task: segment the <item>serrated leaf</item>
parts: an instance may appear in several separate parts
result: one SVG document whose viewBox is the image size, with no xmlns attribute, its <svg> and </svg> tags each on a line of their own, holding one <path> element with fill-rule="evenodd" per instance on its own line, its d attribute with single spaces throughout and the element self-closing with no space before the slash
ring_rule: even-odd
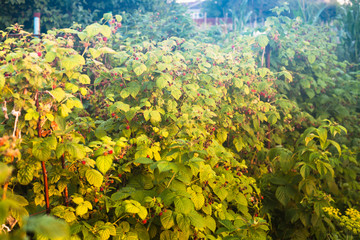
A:
<svg viewBox="0 0 360 240">
<path fill-rule="evenodd" d="M 65 91 L 61 88 L 57 88 L 49 92 L 55 97 L 53 98 L 55 98 L 57 102 L 61 102 L 65 97 L 66 95 Z"/>
<path fill-rule="evenodd" d="M 90 84 L 91 82 L 91 81 L 88 75 L 82 74 L 79 76 L 79 82 L 82 84 Z"/>
<path fill-rule="evenodd" d="M 70 233 L 68 225 L 62 220 L 57 219 L 51 216 L 45 216 L 47 215 L 43 216 L 33 216 L 29 218 L 28 217 L 27 223 L 24 230 L 38 234 L 46 238 L 51 239 L 64 239 L 68 237 L 69 237 L 69 233 Z"/>
<path fill-rule="evenodd" d="M 88 182 L 92 185 L 96 187 L 100 187 L 102 185 L 103 179 L 103 175 L 101 173 L 94 169 L 90 169 L 86 171 L 85 176 Z"/>
<path fill-rule="evenodd" d="M 151 111 L 150 114 L 150 120 L 153 124 L 161 121 L 161 115 L 159 111 L 155 110 L 156 111 Z"/>
<path fill-rule="evenodd" d="M 197 212 L 196 211 L 192 211 L 189 215 L 190 220 L 192 224 L 193 225 L 197 228 L 204 228 L 206 227 L 206 223 L 204 217 Z"/>
<path fill-rule="evenodd" d="M 216 223 L 214 219 L 210 216 L 207 216 L 205 217 L 206 225 L 212 232 L 215 232 L 216 228 Z"/>
<path fill-rule="evenodd" d="M 182 214 L 177 214 L 176 219 L 177 224 L 181 231 L 185 232 L 189 231 L 190 225 L 190 219 L 186 216 L 185 216 Z"/>
<path fill-rule="evenodd" d="M 276 191 L 275 195 L 278 201 L 284 206 L 286 206 L 289 200 L 290 200 L 289 196 L 289 192 L 286 186 L 278 186 L 277 190 Z"/>
<path fill-rule="evenodd" d="M 179 197 L 174 200 L 175 208 L 176 212 L 181 213 L 186 215 L 190 213 L 194 208 L 194 205 L 190 199 L 182 197 Z"/>
<path fill-rule="evenodd" d="M 32 154 L 33 152 L 33 154 L 38 160 L 43 161 L 47 161 L 51 156 L 51 150 L 48 145 L 47 143 L 42 140 L 43 141 L 38 141 L 33 144 Z"/>
<path fill-rule="evenodd" d="M 69 71 L 75 69 L 77 67 L 81 66 L 85 64 L 85 58 L 80 55 L 72 55 L 69 57 L 65 57 L 61 62 L 62 67 L 66 69 L 65 70 Z"/>
<path fill-rule="evenodd" d="M 76 215 L 81 216 L 87 213 L 88 211 L 87 205 L 86 207 L 82 202 L 81 204 L 76 207 Z"/>
<path fill-rule="evenodd" d="M 149 158 L 141 157 L 139 158 L 134 161 L 136 163 L 145 164 L 149 164 L 153 163 L 153 160 Z"/>
<path fill-rule="evenodd" d="M 168 211 L 164 212 L 160 218 L 161 223 L 164 228 L 166 229 L 170 229 L 175 224 L 174 219 L 173 212 L 170 210 L 166 210 Z"/>
<path fill-rule="evenodd" d="M 106 156 L 101 156 L 97 157 L 96 162 L 96 167 L 98 168 L 100 172 L 104 174 L 110 169 L 113 162 L 111 154 Z"/>
<path fill-rule="evenodd" d="M 164 77 L 160 76 L 161 77 L 157 78 L 156 82 L 156 86 L 160 89 L 164 89 L 162 88 L 166 87 L 167 83 L 166 79 Z"/>
<path fill-rule="evenodd" d="M 54 52 L 47 52 L 45 56 L 45 61 L 49 63 L 54 61 L 56 57 L 56 53 Z"/>
<path fill-rule="evenodd" d="M 315 62 L 316 58 L 316 56 L 312 54 L 311 54 L 309 55 L 308 56 L 308 60 L 310 64 L 313 64 Z"/>
<path fill-rule="evenodd" d="M 266 47 L 268 45 L 269 41 L 268 37 L 264 34 L 260 35 L 259 35 L 256 39 L 260 47 Z"/>
<path fill-rule="evenodd" d="M 135 67 L 134 70 L 135 74 L 138 76 L 144 73 L 147 69 L 146 65 L 141 63 L 140 65 Z"/>
</svg>

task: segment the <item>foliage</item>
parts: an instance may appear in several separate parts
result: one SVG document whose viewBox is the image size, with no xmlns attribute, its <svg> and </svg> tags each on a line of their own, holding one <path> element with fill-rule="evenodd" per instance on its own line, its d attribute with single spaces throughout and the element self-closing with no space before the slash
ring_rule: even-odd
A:
<svg viewBox="0 0 360 240">
<path fill-rule="evenodd" d="M 352 208 L 348 208 L 345 212 L 345 215 L 343 215 L 338 211 L 340 210 L 333 207 L 327 207 L 323 209 L 329 216 L 330 218 L 334 219 L 334 220 L 339 227 L 344 233 L 340 233 L 341 235 L 345 235 L 344 238 L 351 239 L 350 236 L 358 235 L 360 231 L 360 227 L 359 222 L 360 218 L 360 214 L 357 210 Z"/>
<path fill-rule="evenodd" d="M 349 4 L 339 7 L 340 11 L 339 17 L 338 17 L 341 25 L 340 28 L 340 34 L 343 44 L 339 46 L 344 48 L 341 52 L 341 57 L 355 64 L 360 64 L 360 24 L 359 26 L 360 18 L 360 2 L 357 0 L 352 0 Z M 355 70 L 359 70 L 358 66 L 353 69 Z"/>
<path fill-rule="evenodd" d="M 357 107 L 359 86 L 352 76 L 347 74 L 348 65 L 338 61 L 332 51 L 336 47 L 331 29 L 303 24 L 299 18 L 294 20 L 281 16 L 270 18 L 258 34 L 234 37 L 218 45 L 197 41 L 204 35 L 199 35 L 189 39 L 168 36 L 174 33 L 188 37 L 194 33 L 189 28 L 180 29 L 180 23 L 189 23 L 187 19 L 161 18 L 161 14 L 142 14 L 136 11 L 134 19 L 153 20 L 153 26 L 133 21 L 129 15 L 124 25 L 120 15 L 105 14 L 101 20 L 82 29 L 75 25 L 71 28 L 50 31 L 40 38 L 33 38 L 16 24 L 8 30 L 19 32 L 20 38 L 10 38 L 7 32 L 1 32 L 5 39 L 0 46 L 0 95 L 3 106 L 1 134 L 13 135 L 18 151 L 14 151 L 12 157 L 3 154 L 1 161 L 16 170 L 8 185 L 12 192 L 22 194 L 29 204 L 25 209 L 31 214 L 44 211 L 64 220 L 70 225 L 70 232 L 73 239 L 266 239 L 271 236 L 277 239 L 325 238 L 335 233 L 335 228 L 329 217 L 324 215 L 323 207 L 335 206 L 341 208 L 357 204 L 359 186 L 356 177 L 359 172 L 357 158 Z M 170 22 L 167 28 L 161 28 L 166 22 Z M 346 127 L 351 132 L 346 137 Z M 35 224 L 30 229 L 39 228 Z"/>
<path fill-rule="evenodd" d="M 111 12 L 118 13 L 125 11 L 130 13 L 138 10 L 144 13 L 149 12 L 165 12 L 171 9 L 182 8 L 173 1 L 170 5 L 166 0 L 110 0 L 102 1 L 88 0 L 90 1 L 76 0 L 72 1 L 68 0 L 52 0 L 54 1 L 46 0 L 42 1 L 30 0 L 8 0 L 0 2 L 0 12 L 1 16 L 0 21 L 0 29 L 5 29 L 6 27 L 17 23 L 25 26 L 25 29 L 30 30 L 33 25 L 33 16 L 34 12 L 41 12 L 41 23 L 42 33 L 53 28 L 62 28 L 71 26 L 75 22 L 86 26 L 103 16 L 103 14 Z"/>
<path fill-rule="evenodd" d="M 2 239 L 27 239 L 27 234 L 32 234 L 38 237 L 49 239 L 54 239 L 65 238 L 69 236 L 69 228 L 65 222 L 49 216 L 42 216 L 28 217 L 28 213 L 24 206 L 28 206 L 28 201 L 22 196 L 8 191 L 9 183 L 12 184 L 11 178 L 13 169 L 2 162 L 0 165 L 0 184 L 3 185 L 1 192 L 2 197 L 0 201 L 0 224 L 2 224 L 2 228 L 0 232 Z M 20 153 L 17 148 L 19 143 L 18 139 L 14 137 L 3 136 L 0 140 L 0 149 L 2 157 L 14 159 L 14 158 L 19 156 Z M 12 228 L 18 223 L 22 227 L 14 232 Z M 11 231 L 11 234 L 4 234 Z"/>
</svg>

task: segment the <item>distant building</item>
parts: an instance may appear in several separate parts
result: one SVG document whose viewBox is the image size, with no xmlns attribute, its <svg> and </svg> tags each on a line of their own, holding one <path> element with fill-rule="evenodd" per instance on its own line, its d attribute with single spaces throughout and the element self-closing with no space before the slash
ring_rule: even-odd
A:
<svg viewBox="0 0 360 240">
<path fill-rule="evenodd" d="M 180 3 L 188 8 L 187 12 L 188 12 L 195 23 L 200 27 L 204 27 L 216 25 L 225 25 L 227 29 L 231 29 L 233 24 L 233 22 L 232 18 L 224 17 L 226 18 L 207 18 L 206 13 L 203 9 L 204 9 L 204 0 L 194 0 L 190 2 L 182 2 Z"/>
<path fill-rule="evenodd" d="M 190 15 L 192 19 L 202 19 L 205 17 L 203 11 L 203 6 L 204 0 L 195 0 L 191 2 L 186 2 L 180 3 L 183 5 L 187 7 L 188 9 L 187 11 Z"/>
</svg>

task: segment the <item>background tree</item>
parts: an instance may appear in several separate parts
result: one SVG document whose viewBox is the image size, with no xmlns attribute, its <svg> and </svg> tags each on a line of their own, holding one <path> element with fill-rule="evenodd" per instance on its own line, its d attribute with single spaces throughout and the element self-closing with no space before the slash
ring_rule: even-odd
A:
<svg viewBox="0 0 360 240">
<path fill-rule="evenodd" d="M 4 29 L 9 26 L 16 23 L 23 25 L 25 29 L 30 30 L 33 25 L 32 21 L 34 12 L 41 12 L 41 22 L 42 32 L 54 28 L 68 27 L 74 22 L 87 25 L 101 18 L 104 13 L 111 12 L 116 13 L 125 12 L 130 13 L 136 10 L 143 12 L 167 12 L 169 8 L 175 7 L 181 7 L 173 0 L 169 5 L 167 0 L 107 0 L 101 1 L 91 0 L 87 1 L 77 0 L 46 0 L 42 1 L 30 0 L 6 0 L 0 2 L 0 29 Z"/>
</svg>

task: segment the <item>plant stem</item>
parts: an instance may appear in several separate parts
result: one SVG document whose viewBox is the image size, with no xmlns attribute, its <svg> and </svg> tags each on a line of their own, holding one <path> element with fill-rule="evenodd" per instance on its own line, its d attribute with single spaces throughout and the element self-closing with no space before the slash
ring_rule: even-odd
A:
<svg viewBox="0 0 360 240">
<path fill-rule="evenodd" d="M 49 197 L 48 184 L 48 180 L 46 168 L 45 163 L 44 161 L 41 161 L 43 175 L 44 187 L 45 197 L 46 209 L 46 213 L 49 214 L 50 212 Z M 37 112 L 39 113 L 39 116 L 37 124 L 38 136 L 39 138 L 43 138 L 42 137 L 41 131 L 42 133 L 41 124 L 41 115 L 39 105 L 39 96 L 40 94 L 37 89 L 35 96 Z"/>
<path fill-rule="evenodd" d="M 68 188 L 69 187 L 65 186 L 64 191 L 64 200 L 65 206 L 68 206 L 69 205 L 68 198 Z M 62 168 L 64 169 L 66 168 L 65 163 L 65 158 L 64 153 L 61 157 L 62 164 Z"/>
</svg>

